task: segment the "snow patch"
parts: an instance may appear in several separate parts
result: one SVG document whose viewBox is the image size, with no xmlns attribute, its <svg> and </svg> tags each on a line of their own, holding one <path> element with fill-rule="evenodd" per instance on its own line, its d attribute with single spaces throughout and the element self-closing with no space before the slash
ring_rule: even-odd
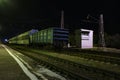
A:
<svg viewBox="0 0 120 80">
<path fill-rule="evenodd" d="M 49 76 L 52 77 L 57 78 L 61 80 L 68 80 L 66 79 L 60 75 L 48 69 L 43 67 L 44 66 L 38 65 L 38 68 L 36 70 L 37 72 L 44 75 L 44 74 Z"/>
</svg>

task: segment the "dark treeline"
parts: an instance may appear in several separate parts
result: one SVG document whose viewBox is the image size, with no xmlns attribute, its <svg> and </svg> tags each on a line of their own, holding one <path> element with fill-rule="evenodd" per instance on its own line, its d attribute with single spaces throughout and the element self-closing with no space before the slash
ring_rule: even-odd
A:
<svg viewBox="0 0 120 80">
<path fill-rule="evenodd" d="M 105 41 L 106 47 L 115 48 L 119 48 L 120 50 L 120 34 L 116 34 L 110 35 L 106 33 L 105 34 Z M 98 43 L 99 39 L 98 35 L 94 35 L 94 46 L 98 46 Z"/>
<path fill-rule="evenodd" d="M 106 47 L 119 48 L 120 50 L 120 34 L 116 34 L 112 35 L 105 34 L 105 37 Z"/>
</svg>

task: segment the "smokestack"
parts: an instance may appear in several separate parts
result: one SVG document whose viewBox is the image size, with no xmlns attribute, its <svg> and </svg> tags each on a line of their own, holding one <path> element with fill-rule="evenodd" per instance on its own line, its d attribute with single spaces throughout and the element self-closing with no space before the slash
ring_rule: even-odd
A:
<svg viewBox="0 0 120 80">
<path fill-rule="evenodd" d="M 61 29 L 64 29 L 64 11 L 62 9 L 61 14 Z"/>
</svg>

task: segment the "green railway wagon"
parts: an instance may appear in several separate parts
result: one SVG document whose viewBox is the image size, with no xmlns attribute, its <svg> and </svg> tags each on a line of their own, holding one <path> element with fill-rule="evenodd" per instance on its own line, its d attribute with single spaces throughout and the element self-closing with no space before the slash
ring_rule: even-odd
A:
<svg viewBox="0 0 120 80">
<path fill-rule="evenodd" d="M 17 44 L 17 37 L 12 37 L 12 38 L 8 40 L 10 44 Z"/>
<path fill-rule="evenodd" d="M 52 44 L 54 46 L 60 46 L 64 44 L 68 43 L 68 34 L 69 36 L 68 32 L 69 33 L 67 29 L 63 29 L 54 27 L 53 28 L 49 28 L 44 30 L 38 31 L 39 30 L 34 30 L 34 29 L 23 33 L 19 35 L 18 35 L 15 37 L 9 39 L 9 43 L 12 44 L 12 43 L 17 44 L 23 44 L 27 45 L 31 44 L 36 45 L 37 44 L 41 45 L 42 43 L 42 45 L 47 44 Z"/>
<path fill-rule="evenodd" d="M 48 43 L 53 44 L 53 29 L 48 29 L 47 40 Z"/>
<path fill-rule="evenodd" d="M 52 44 L 53 43 L 52 40 L 53 40 L 52 36 L 53 32 L 52 33 L 52 28 L 47 28 L 49 29 L 42 30 L 34 34 L 30 35 L 30 39 L 33 44 L 35 43 L 35 44 L 39 43 L 44 44 L 49 43 L 47 44 Z"/>
<path fill-rule="evenodd" d="M 17 36 L 18 40 L 17 39 L 17 44 L 29 44 L 29 31 L 24 33 L 23 33 Z"/>
<path fill-rule="evenodd" d="M 31 35 L 35 33 L 39 31 L 35 29 L 33 29 L 31 30 L 18 35 L 17 36 L 10 39 L 9 40 L 10 42 L 9 43 L 22 44 L 29 45 L 30 43 L 30 35 Z M 14 38 L 15 38 L 15 39 L 14 40 Z"/>
<path fill-rule="evenodd" d="M 58 45 L 59 44 L 60 45 L 64 43 L 67 43 L 68 41 L 68 30 L 66 29 L 57 28 L 53 27 L 54 28 L 48 28 L 44 30 L 38 31 L 37 33 L 30 35 L 30 39 L 33 45 L 34 44 L 47 44 Z"/>
<path fill-rule="evenodd" d="M 31 36 L 30 34 L 30 39 L 31 43 L 37 43 L 36 40 L 37 42 L 37 37 L 38 33 L 34 33 L 34 36 Z"/>
</svg>

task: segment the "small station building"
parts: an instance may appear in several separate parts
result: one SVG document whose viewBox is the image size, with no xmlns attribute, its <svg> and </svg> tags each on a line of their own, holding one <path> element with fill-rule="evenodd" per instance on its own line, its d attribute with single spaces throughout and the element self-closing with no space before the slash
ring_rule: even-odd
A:
<svg viewBox="0 0 120 80">
<path fill-rule="evenodd" d="M 76 34 L 75 38 L 76 42 L 76 46 L 81 48 L 82 49 L 89 48 L 93 48 L 93 30 L 83 29 L 79 29 L 75 31 L 75 36 Z"/>
</svg>

